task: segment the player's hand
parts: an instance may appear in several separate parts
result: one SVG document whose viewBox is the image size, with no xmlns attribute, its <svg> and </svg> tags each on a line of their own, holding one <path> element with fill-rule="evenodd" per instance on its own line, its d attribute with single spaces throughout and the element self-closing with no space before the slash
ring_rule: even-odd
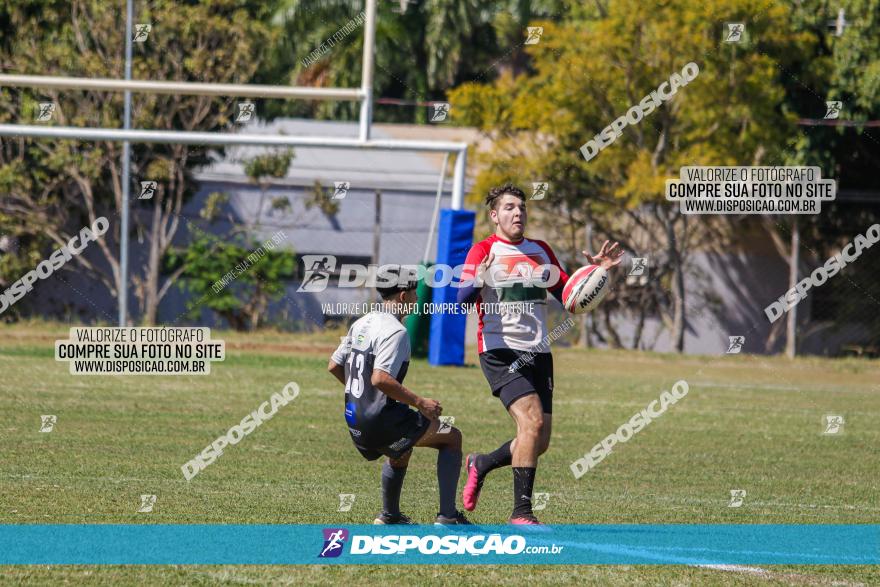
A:
<svg viewBox="0 0 880 587">
<path fill-rule="evenodd" d="M 489 268 L 492 264 L 495 258 L 495 254 L 490 252 L 481 262 L 476 269 L 476 276 L 479 284 L 487 283 L 486 282 L 485 276 Z"/>
<path fill-rule="evenodd" d="M 603 244 L 599 252 L 594 256 L 590 255 L 587 251 L 581 251 L 591 264 L 599 265 L 605 269 L 608 270 L 620 264 L 624 255 L 624 251 L 619 247 L 619 243 L 615 242 L 609 247 L 609 242 L 607 239 Z"/>
<path fill-rule="evenodd" d="M 432 420 L 437 419 L 442 413 L 442 408 L 440 402 L 432 399 L 424 398 L 420 398 L 416 405 L 417 409 L 426 417 Z"/>
</svg>

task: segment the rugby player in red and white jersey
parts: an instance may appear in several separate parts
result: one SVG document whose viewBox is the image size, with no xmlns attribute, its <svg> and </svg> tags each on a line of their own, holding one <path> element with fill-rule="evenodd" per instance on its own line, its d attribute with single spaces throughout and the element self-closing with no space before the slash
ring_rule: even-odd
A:
<svg viewBox="0 0 880 587">
<path fill-rule="evenodd" d="M 476 303 L 479 322 L 477 341 L 481 366 L 494 396 L 498 397 L 517 425 L 516 437 L 488 454 L 468 454 L 466 461 L 467 479 L 463 492 L 463 505 L 467 511 L 474 511 L 485 476 L 496 468 L 513 465 L 514 508 L 509 521 L 514 524 L 539 524 L 533 513 L 531 500 L 538 458 L 549 446 L 552 418 L 553 364 L 547 341 L 547 290 L 561 301 L 562 292 L 568 277 L 550 247 L 543 241 L 524 238 L 527 217 L 524 192 L 512 184 L 507 184 L 490 190 L 486 199 L 490 219 L 495 224 L 495 234 L 471 246 L 464 265 L 458 296 L 459 303 Z M 606 241 L 596 256 L 583 252 L 590 264 L 597 264 L 609 270 L 620 264 L 623 253 L 616 242 L 611 245 Z"/>
</svg>

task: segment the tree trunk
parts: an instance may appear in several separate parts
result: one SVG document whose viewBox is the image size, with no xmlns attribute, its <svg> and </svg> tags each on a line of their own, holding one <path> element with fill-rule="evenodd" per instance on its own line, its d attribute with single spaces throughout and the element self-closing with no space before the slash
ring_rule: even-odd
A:
<svg viewBox="0 0 880 587">
<path fill-rule="evenodd" d="M 162 213 L 161 209 L 164 201 L 163 195 L 160 190 L 157 190 L 155 206 L 153 212 L 148 259 L 145 268 L 144 283 L 142 295 L 142 325 L 147 326 L 152 326 L 156 324 L 158 304 L 158 291 L 159 267 L 163 250 L 160 240 Z"/>
<path fill-rule="evenodd" d="M 635 331 L 633 340 L 632 349 L 637 350 L 639 349 L 639 346 L 643 332 L 646 319 L 646 312 L 645 305 L 644 303 L 639 306 L 639 316 Z"/>
<path fill-rule="evenodd" d="M 799 225 L 797 217 L 794 216 L 792 222 L 791 245 L 791 251 L 789 261 L 789 289 L 794 288 L 798 280 L 799 250 Z M 796 337 L 797 313 L 797 304 L 789 310 L 787 318 L 786 343 L 786 356 L 790 358 L 795 358 L 797 344 Z"/>
<path fill-rule="evenodd" d="M 668 254 L 673 270 L 672 288 L 673 306 L 673 317 L 672 340 L 675 351 L 680 353 L 684 352 L 684 339 L 686 326 L 685 303 L 684 273 L 680 253 L 677 246 L 673 218 L 669 215 L 666 219 Z M 686 226 L 687 219 L 683 216 L 683 220 Z"/>
</svg>

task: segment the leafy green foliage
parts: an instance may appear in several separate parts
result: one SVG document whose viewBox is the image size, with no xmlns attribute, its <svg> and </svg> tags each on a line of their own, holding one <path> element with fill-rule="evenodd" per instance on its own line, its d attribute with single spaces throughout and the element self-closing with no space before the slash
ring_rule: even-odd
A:
<svg viewBox="0 0 880 587">
<path fill-rule="evenodd" d="M 237 330 L 256 330 L 264 320 L 269 302 L 279 299 L 284 291 L 284 280 L 293 276 L 296 268 L 295 256 L 291 251 L 270 250 L 263 244 L 254 242 L 249 248 L 236 242 L 224 241 L 201 232 L 185 249 L 172 250 L 168 257 L 169 269 L 184 268 L 178 284 L 183 290 L 192 294 L 192 300 L 188 303 L 189 319 L 198 320 L 203 308 L 209 308 L 226 320 L 231 327 Z"/>
<path fill-rule="evenodd" d="M 566 3 L 561 0 L 432 0 L 407 3 L 403 12 L 399 1 L 384 1 L 378 3 L 375 59 L 374 96 L 419 101 L 441 100 L 448 89 L 469 80 L 490 79 L 499 71 L 523 71 L 528 63 L 523 44 L 526 25 L 534 18 L 564 17 Z M 261 75 L 266 80 L 286 79 L 289 84 L 352 88 L 360 86 L 363 43 L 363 25 L 334 44 L 313 62 L 308 56 L 365 9 L 362 0 L 285 0 L 273 20 L 283 31 Z M 358 104 L 353 102 L 324 102 L 267 103 L 266 109 L 272 116 L 281 114 L 351 120 L 358 119 Z M 386 107 L 377 103 L 373 114 L 377 121 L 425 123 L 424 107 Z"/>
<path fill-rule="evenodd" d="M 283 151 L 265 154 L 256 156 L 246 161 L 244 165 L 245 174 L 255 183 L 259 183 L 265 178 L 281 178 L 285 177 L 295 154 L 293 149 L 288 149 Z"/>
<path fill-rule="evenodd" d="M 315 180 L 312 190 L 308 195 L 305 201 L 305 206 L 307 210 L 317 207 L 326 215 L 330 217 L 334 216 L 338 213 L 340 204 L 339 200 L 332 200 L 333 190 L 329 188 L 325 189 L 319 181 Z"/>
<path fill-rule="evenodd" d="M 0 182 L 3 188 L 0 212 L 15 219 L 25 234 L 46 236 L 45 245 L 60 246 L 80 227 L 103 215 L 111 219 L 111 229 L 102 241 L 100 262 L 90 262 L 81 255 L 70 266 L 101 282 L 113 296 L 119 291 L 120 265 L 118 255 L 119 217 L 122 198 L 121 171 L 122 145 L 112 142 L 45 140 L 4 140 L 0 142 Z M 276 36 L 267 21 L 278 5 L 275 1 L 237 0 L 187 1 L 157 0 L 138 7 L 137 21 L 153 24 L 147 41 L 134 44 L 133 79 L 154 80 L 250 83 Z M 85 0 L 64 2 L 26 0 L 0 3 L 0 56 L 7 72 L 119 79 L 123 77 L 125 4 Z M 143 179 L 160 182 L 154 199 L 132 202 L 132 232 L 147 240 L 148 260 L 131 266 L 132 291 L 138 299 L 143 323 L 154 324 L 159 304 L 177 276 L 173 273 L 160 280 L 161 260 L 183 223 L 181 213 L 184 204 L 195 192 L 192 170 L 209 162 L 207 147 L 196 145 L 133 144 L 132 149 L 132 189 Z M 52 120 L 41 124 L 121 128 L 124 96 L 121 92 L 38 90 L 4 87 L 0 91 L 0 122 L 33 124 L 34 103 L 50 101 L 58 105 Z M 236 109 L 233 99 L 175 94 L 137 94 L 132 98 L 132 124 L 133 128 L 216 131 L 229 127 Z"/>
</svg>

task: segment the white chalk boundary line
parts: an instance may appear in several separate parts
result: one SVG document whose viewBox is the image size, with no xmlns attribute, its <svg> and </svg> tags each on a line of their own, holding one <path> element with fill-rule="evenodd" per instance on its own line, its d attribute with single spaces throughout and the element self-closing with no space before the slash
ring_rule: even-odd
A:
<svg viewBox="0 0 880 587">
<path fill-rule="evenodd" d="M 793 584 L 803 584 L 819 586 L 831 585 L 835 586 L 858 587 L 865 587 L 865 583 L 854 583 L 837 579 L 823 579 L 818 576 L 795 573 L 773 571 L 758 567 L 738 565 L 692 565 L 696 567 L 755 576 L 763 579 L 784 581 Z"/>
</svg>

